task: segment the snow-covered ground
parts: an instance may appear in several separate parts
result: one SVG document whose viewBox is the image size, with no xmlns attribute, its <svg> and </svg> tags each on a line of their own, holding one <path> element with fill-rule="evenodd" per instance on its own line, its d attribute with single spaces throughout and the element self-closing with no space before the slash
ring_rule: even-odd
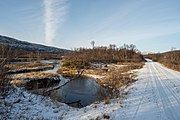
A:
<svg viewBox="0 0 180 120">
<path fill-rule="evenodd" d="M 180 113 L 179 115 L 180 108 L 180 73 L 169 69 L 164 67 L 158 63 L 149 61 L 145 65 L 143 68 L 138 71 L 138 80 L 132 85 L 127 88 L 124 88 L 120 93 L 124 97 L 112 99 L 108 102 L 97 102 L 88 106 L 79 109 L 70 107 L 65 104 L 54 101 L 47 97 L 40 96 L 29 94 L 31 93 L 25 92 L 21 93 L 21 90 L 17 90 L 14 95 L 13 93 L 5 99 L 6 103 L 9 107 L 9 114 L 8 112 L 9 119 L 26 119 L 24 118 L 31 119 L 52 119 L 77 120 L 100 119 L 106 119 L 108 118 L 114 120 L 175 120 L 180 120 Z M 1 104 L 0 113 L 3 108 L 4 104 Z M 13 105 L 9 104 L 13 101 L 15 102 Z M 29 101 L 29 97 L 31 98 Z"/>
<path fill-rule="evenodd" d="M 111 113 L 110 112 L 111 119 L 132 120 L 179 120 L 180 118 L 180 113 L 179 115 L 180 107 L 180 73 L 169 69 L 164 67 L 158 63 L 149 61 L 144 67 L 144 68 L 139 71 L 138 79 L 139 79 L 135 84 L 130 87 L 128 98 L 124 101 L 123 108 L 121 108 Z"/>
</svg>

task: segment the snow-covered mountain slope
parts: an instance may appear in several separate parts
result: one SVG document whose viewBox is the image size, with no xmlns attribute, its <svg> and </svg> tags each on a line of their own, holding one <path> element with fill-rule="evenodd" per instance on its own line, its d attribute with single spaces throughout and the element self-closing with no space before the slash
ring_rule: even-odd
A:
<svg viewBox="0 0 180 120">
<path fill-rule="evenodd" d="M 35 52 L 44 53 L 61 53 L 68 52 L 68 50 L 64 49 L 57 48 L 55 47 L 47 46 L 39 44 L 31 43 L 24 41 L 22 41 L 12 38 L 0 35 L 0 44 L 7 45 L 11 46 L 12 48 L 19 49 L 27 51 Z"/>
</svg>

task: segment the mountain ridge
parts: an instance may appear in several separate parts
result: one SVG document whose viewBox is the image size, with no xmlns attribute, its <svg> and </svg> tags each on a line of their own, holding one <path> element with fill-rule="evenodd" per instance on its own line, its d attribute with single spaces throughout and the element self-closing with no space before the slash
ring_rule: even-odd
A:
<svg viewBox="0 0 180 120">
<path fill-rule="evenodd" d="M 33 43 L 25 41 L 24 41 L 10 37 L 6 36 L 0 35 L 0 44 L 5 45 L 7 45 L 13 48 L 18 49 L 19 49 L 32 52 L 37 53 L 53 53 L 57 54 L 60 53 L 64 53 L 70 51 L 70 50 L 58 48 L 56 47 L 43 45 L 41 44 Z"/>
</svg>

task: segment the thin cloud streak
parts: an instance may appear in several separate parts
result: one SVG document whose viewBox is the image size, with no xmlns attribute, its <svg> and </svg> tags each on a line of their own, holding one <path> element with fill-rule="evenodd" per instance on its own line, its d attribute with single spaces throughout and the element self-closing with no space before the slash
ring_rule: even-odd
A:
<svg viewBox="0 0 180 120">
<path fill-rule="evenodd" d="M 45 32 L 45 43 L 49 45 L 51 45 L 56 36 L 56 32 L 57 30 L 62 24 L 64 20 L 67 13 L 67 3 L 66 1 L 68 0 L 44 0 L 44 16 Z"/>
</svg>

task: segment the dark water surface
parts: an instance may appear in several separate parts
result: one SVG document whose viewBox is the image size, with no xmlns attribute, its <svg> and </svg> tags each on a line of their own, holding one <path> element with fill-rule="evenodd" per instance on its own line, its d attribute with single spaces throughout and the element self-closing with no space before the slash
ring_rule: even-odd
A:
<svg viewBox="0 0 180 120">
<path fill-rule="evenodd" d="M 91 78 L 85 77 L 80 77 L 71 81 L 64 86 L 57 90 L 52 91 L 49 96 L 52 98 L 70 105 L 70 106 L 79 107 L 83 107 L 88 105 L 96 101 L 96 100 L 100 100 L 107 96 L 108 94 L 108 90 L 104 88 L 95 82 L 96 81 Z"/>
<path fill-rule="evenodd" d="M 110 94 L 108 89 L 101 86 L 93 79 L 88 77 L 79 77 L 74 79 L 70 81 L 67 79 L 61 76 L 62 75 L 57 73 L 58 68 L 62 65 L 58 64 L 51 70 L 43 71 L 49 73 L 58 74 L 61 80 L 58 86 L 60 86 L 64 84 L 67 84 L 63 86 L 56 90 L 51 91 L 48 95 L 49 96 L 53 99 L 54 99 L 67 104 L 74 107 L 83 107 L 89 105 L 98 100 L 101 100 Z M 45 88 L 45 89 L 40 89 L 32 90 L 31 92 L 38 94 L 44 95 L 44 90 L 46 91 L 49 88 Z M 43 62 L 50 63 L 55 61 L 44 60 Z"/>
</svg>

